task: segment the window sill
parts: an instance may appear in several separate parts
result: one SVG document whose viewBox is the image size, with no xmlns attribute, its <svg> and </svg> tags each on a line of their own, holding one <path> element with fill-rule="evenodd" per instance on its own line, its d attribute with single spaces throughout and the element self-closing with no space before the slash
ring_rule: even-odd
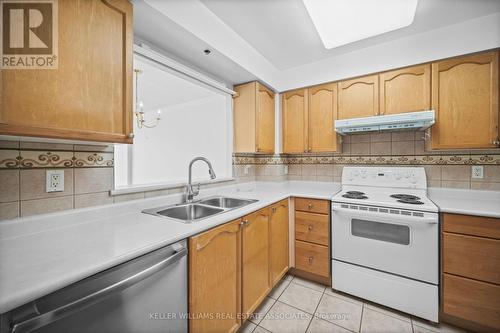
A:
<svg viewBox="0 0 500 333">
<path fill-rule="evenodd" d="M 110 191 L 111 196 L 127 194 L 160 190 L 181 188 L 187 186 L 187 182 L 176 182 L 174 183 L 164 183 L 129 186 L 116 188 Z M 228 177 L 213 180 L 193 181 L 193 184 L 209 185 L 213 184 L 234 181 L 236 178 Z"/>
</svg>

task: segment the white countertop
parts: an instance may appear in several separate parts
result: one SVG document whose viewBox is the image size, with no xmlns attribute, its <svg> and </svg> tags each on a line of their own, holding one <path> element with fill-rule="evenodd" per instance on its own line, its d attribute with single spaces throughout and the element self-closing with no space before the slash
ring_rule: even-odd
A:
<svg viewBox="0 0 500 333">
<path fill-rule="evenodd" d="M 437 188 L 430 188 L 428 191 L 428 195 L 433 202 L 439 207 L 440 212 L 461 214 L 500 218 L 500 191 L 490 191 L 468 190 L 457 189 Z"/>
<path fill-rule="evenodd" d="M 204 231 L 252 212 L 290 196 L 316 198 L 329 200 L 340 188 L 340 183 L 290 181 L 277 183 L 261 182 L 242 184 L 207 189 L 202 191 L 200 198 L 216 195 L 221 195 L 253 199 L 259 199 L 256 203 L 191 224 L 187 224 L 141 213 L 143 209 L 152 208 L 180 202 L 183 197 L 179 194 L 127 202 L 118 204 L 81 209 L 0 222 L 0 314 L 106 269 L 146 253 Z M 500 192 L 444 189 L 431 188 L 428 192 L 430 199 L 444 212 L 496 217 L 500 217 Z"/>
<path fill-rule="evenodd" d="M 273 183 L 258 182 L 202 190 L 200 198 L 217 194 L 259 200 L 259 202 L 194 223 L 187 224 L 141 213 L 142 209 L 151 208 L 181 202 L 181 195 L 173 195 L 111 205 L 36 216 L 0 223 L 0 314 L 106 269 L 141 255 L 242 216 L 290 196 L 310 197 L 322 199 L 327 199 L 340 190 L 340 183 L 293 182 Z"/>
</svg>

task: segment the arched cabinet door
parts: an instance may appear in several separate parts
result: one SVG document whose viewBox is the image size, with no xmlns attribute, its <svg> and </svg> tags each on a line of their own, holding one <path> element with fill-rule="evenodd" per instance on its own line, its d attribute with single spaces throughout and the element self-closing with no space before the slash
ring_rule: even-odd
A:
<svg viewBox="0 0 500 333">
<path fill-rule="evenodd" d="M 431 148 L 435 149 L 474 148 L 493 148 L 499 146 L 498 132 L 499 122 L 499 89 L 498 82 L 499 72 L 498 63 L 500 54 L 497 51 L 455 58 L 432 63 L 432 107 L 436 113 L 436 122 L 431 129 Z"/>
<path fill-rule="evenodd" d="M 424 64 L 382 73 L 379 75 L 380 87 L 380 115 L 385 115 L 429 110 L 431 105 L 431 64 Z"/>
<path fill-rule="evenodd" d="M 275 107 L 274 92 L 263 85 L 257 82 L 256 87 L 257 104 L 256 127 L 256 152 L 269 153 L 274 153 L 275 143 Z"/>
<path fill-rule="evenodd" d="M 189 238 L 189 310 L 190 314 L 189 331 L 193 333 L 214 332 L 236 332 L 242 323 L 239 316 L 241 309 L 241 239 L 240 224 L 240 219 L 215 228 L 193 237 Z M 215 318 L 207 318 L 206 314 L 213 314 Z M 226 317 L 217 317 L 218 314 L 226 314 Z"/>
<path fill-rule="evenodd" d="M 1 74 L 0 111 L 0 134 L 79 140 L 126 143 L 132 143 L 132 81 L 133 77 L 132 62 L 133 53 L 132 4 L 127 0 L 73 0 L 69 1 L 58 1 L 57 30 L 57 67 L 53 69 L 2 69 Z"/>
<path fill-rule="evenodd" d="M 379 115 L 379 90 L 378 75 L 371 75 L 339 82 L 338 91 L 338 111 L 339 119 L 343 119 L 358 118 Z"/>
<path fill-rule="evenodd" d="M 270 272 L 272 287 L 278 283 L 288 270 L 289 266 L 289 220 L 288 199 L 285 199 L 271 206 L 271 211 L 269 228 L 270 240 L 269 244 L 270 248 Z"/>
<path fill-rule="evenodd" d="M 308 146 L 307 138 L 308 138 L 308 89 L 300 89 L 298 90 L 290 91 L 283 94 L 282 101 L 282 121 L 283 153 L 302 153 L 307 152 Z"/>
<path fill-rule="evenodd" d="M 337 83 L 331 83 L 309 88 L 308 136 L 308 152 L 331 152 L 338 151 L 338 137 L 334 127 L 334 123 L 337 118 Z"/>
</svg>

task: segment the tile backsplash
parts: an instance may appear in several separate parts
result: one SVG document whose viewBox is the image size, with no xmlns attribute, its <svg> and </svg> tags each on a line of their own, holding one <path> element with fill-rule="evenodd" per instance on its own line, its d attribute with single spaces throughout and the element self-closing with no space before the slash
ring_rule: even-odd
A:
<svg viewBox="0 0 500 333">
<path fill-rule="evenodd" d="M 500 149 L 477 151 L 450 151 L 431 152 L 425 151 L 425 143 L 422 132 L 395 132 L 385 133 L 353 135 L 344 137 L 341 152 L 328 154 L 280 155 L 272 155 L 238 154 L 233 157 L 233 174 L 239 183 L 258 180 L 269 181 L 297 180 L 341 182 L 342 167 L 352 165 L 425 166 L 429 187 L 465 188 L 500 191 Z M 114 187 L 113 146 L 78 145 L 57 143 L 6 141 L 0 141 L 0 220 L 70 209 L 114 203 L 181 192 L 184 187 L 111 196 L 108 192 Z M 64 192 L 45 193 L 45 179 L 46 169 L 64 169 Z M 484 165 L 484 179 L 471 179 L 472 165 Z M 218 186 L 217 183 L 204 186 Z"/>
</svg>

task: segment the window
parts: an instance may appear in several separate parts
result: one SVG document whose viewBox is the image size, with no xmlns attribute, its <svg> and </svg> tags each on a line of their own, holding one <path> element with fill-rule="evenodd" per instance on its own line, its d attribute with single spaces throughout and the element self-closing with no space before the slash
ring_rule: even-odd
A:
<svg viewBox="0 0 500 333">
<path fill-rule="evenodd" d="M 115 189 L 130 187 L 187 182 L 189 162 L 196 156 L 202 156 L 210 159 L 218 179 L 231 177 L 232 143 L 232 121 L 231 117 L 232 103 L 231 95 L 210 87 L 153 61 L 138 55 L 134 56 L 134 68 L 142 71 L 138 77 L 138 83 L 134 90 L 138 95 L 137 101 L 142 101 L 146 124 L 155 124 L 158 110 L 161 110 L 161 119 L 156 127 L 138 129 L 137 119 L 134 115 L 134 145 L 115 145 Z M 193 180 L 209 180 L 208 168 L 204 163 L 196 162 L 193 167 Z"/>
</svg>

